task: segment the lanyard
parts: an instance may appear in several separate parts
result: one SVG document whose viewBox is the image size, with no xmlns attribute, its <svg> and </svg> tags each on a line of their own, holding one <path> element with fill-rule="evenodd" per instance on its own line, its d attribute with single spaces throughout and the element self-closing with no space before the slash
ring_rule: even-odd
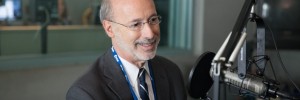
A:
<svg viewBox="0 0 300 100">
<path fill-rule="evenodd" d="M 124 75 L 124 77 L 125 77 L 128 84 L 130 88 L 130 91 L 134 99 L 134 100 L 138 100 L 138 99 L 135 93 L 134 92 L 133 88 L 130 82 L 127 74 L 121 61 L 118 55 L 113 47 L 111 47 L 112 52 L 113 56 L 119 65 L 119 66 L 121 69 Z M 149 65 L 151 65 L 148 61 L 148 65 L 150 73 L 150 78 L 152 85 L 153 93 L 154 95 L 154 99 L 158 99 L 156 97 L 156 91 L 155 87 L 154 80 L 152 77 L 153 75 L 152 71 L 152 67 Z"/>
</svg>

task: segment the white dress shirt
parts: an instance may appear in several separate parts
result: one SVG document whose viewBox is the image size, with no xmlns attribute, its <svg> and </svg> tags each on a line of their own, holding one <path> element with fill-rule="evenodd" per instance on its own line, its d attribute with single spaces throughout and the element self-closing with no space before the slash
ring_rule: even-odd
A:
<svg viewBox="0 0 300 100">
<path fill-rule="evenodd" d="M 120 59 L 129 78 L 130 82 L 130 84 L 131 84 L 136 95 L 139 99 L 140 100 L 141 100 L 138 90 L 138 78 L 139 68 L 135 65 L 131 63 L 119 56 Z M 148 88 L 149 98 L 150 100 L 154 100 L 154 97 L 152 85 L 150 78 L 151 74 L 150 76 L 149 71 L 148 61 L 146 61 L 144 65 L 143 66 L 143 67 L 146 71 L 146 81 Z"/>
</svg>

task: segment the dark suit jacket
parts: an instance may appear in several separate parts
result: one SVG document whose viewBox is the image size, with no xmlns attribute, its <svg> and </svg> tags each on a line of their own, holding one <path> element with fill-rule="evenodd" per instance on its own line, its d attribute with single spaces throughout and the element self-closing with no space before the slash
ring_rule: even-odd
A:
<svg viewBox="0 0 300 100">
<path fill-rule="evenodd" d="M 119 66 L 115 60 L 112 56 L 112 51 L 111 53 L 110 49 L 106 53 L 99 58 L 97 60 L 91 67 L 91 69 L 74 83 L 70 88 L 66 96 L 66 100 L 133 100 L 133 96 L 131 94 L 129 87 L 125 78 Z M 186 91 L 184 85 L 184 83 L 181 72 L 177 65 L 166 59 L 160 56 L 156 56 L 151 60 L 149 60 L 153 71 L 156 91 L 158 100 L 186 100 L 187 98 Z"/>
</svg>

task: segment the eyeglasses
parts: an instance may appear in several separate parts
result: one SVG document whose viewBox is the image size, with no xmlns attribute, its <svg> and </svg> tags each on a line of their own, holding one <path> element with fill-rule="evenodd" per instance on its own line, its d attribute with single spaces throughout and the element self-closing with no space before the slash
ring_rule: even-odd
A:
<svg viewBox="0 0 300 100">
<path fill-rule="evenodd" d="M 162 18 L 160 17 L 162 16 L 156 15 L 158 16 L 154 16 L 150 17 L 148 21 L 146 22 L 139 21 L 135 22 L 133 22 L 133 23 L 129 25 L 125 25 L 111 20 L 106 20 L 120 25 L 121 25 L 128 28 L 133 31 L 139 31 L 143 29 L 145 23 L 149 23 L 149 25 L 155 25 L 160 23 Z"/>
</svg>

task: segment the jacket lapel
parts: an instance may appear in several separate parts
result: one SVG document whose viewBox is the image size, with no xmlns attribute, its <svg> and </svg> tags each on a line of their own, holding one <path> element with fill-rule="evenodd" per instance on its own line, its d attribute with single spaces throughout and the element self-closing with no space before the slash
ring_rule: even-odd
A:
<svg viewBox="0 0 300 100">
<path fill-rule="evenodd" d="M 170 92 L 169 86 L 169 82 L 167 78 L 166 71 L 167 71 L 163 66 L 165 65 L 163 65 L 158 62 L 154 60 L 150 60 L 151 65 L 154 76 L 153 76 L 154 78 L 156 90 L 157 99 L 160 100 L 169 100 L 169 90 Z"/>
<path fill-rule="evenodd" d="M 105 55 L 106 58 L 102 66 L 103 66 L 104 70 L 103 68 L 104 75 L 106 78 L 107 87 L 109 88 L 111 92 L 117 96 L 119 100 L 131 100 L 133 99 L 131 94 L 130 89 L 123 73 L 121 69 L 115 60 L 112 56 L 112 52 L 110 51 L 108 51 Z"/>
</svg>

